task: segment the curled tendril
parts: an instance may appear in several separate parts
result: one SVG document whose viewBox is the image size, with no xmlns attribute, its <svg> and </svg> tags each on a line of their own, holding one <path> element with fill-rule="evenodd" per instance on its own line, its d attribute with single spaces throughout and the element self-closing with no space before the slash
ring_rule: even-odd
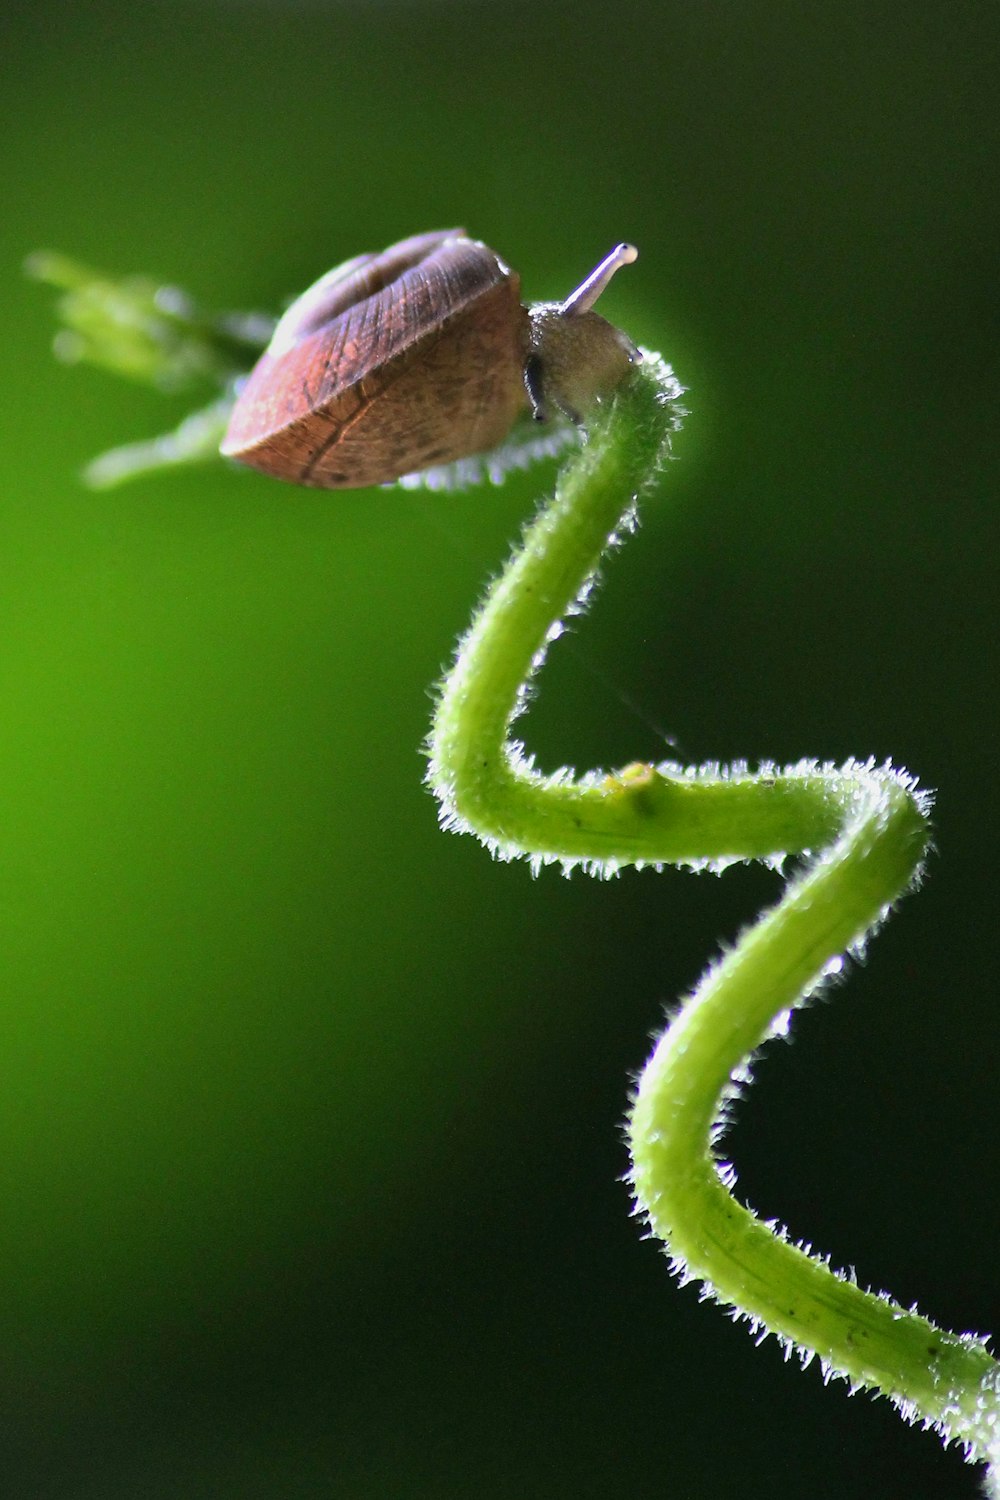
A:
<svg viewBox="0 0 1000 1500">
<path fill-rule="evenodd" d="M 629 381 L 593 418 L 585 444 L 569 448 L 552 501 L 541 511 L 478 611 L 442 686 L 428 746 L 429 773 L 445 827 L 477 835 L 496 856 L 608 876 L 631 864 L 719 869 L 737 860 L 760 859 L 779 867 L 786 854 L 806 855 L 805 869 L 708 972 L 659 1039 L 634 1091 L 629 1129 L 636 1211 L 664 1243 L 675 1271 L 745 1318 L 757 1334 L 773 1333 L 806 1364 L 818 1356 L 825 1375 L 888 1395 L 907 1420 L 930 1426 L 986 1467 L 986 1491 L 1000 1500 L 1000 1368 L 980 1336 L 947 1333 L 789 1241 L 781 1226 L 760 1221 L 733 1197 L 734 1170 L 720 1155 L 728 1104 L 748 1077 L 751 1055 L 878 927 L 895 901 L 918 882 L 928 839 L 930 799 L 905 772 L 868 761 L 835 766 L 808 761 L 789 767 L 632 765 L 617 773 L 542 775 L 509 732 L 563 617 L 584 607 L 604 552 L 633 528 L 639 498 L 656 480 L 679 422 L 681 388 L 664 361 L 648 353 Z M 236 378 L 269 336 L 272 320 L 253 314 L 208 314 L 183 293 L 139 277 L 116 281 L 47 251 L 31 258 L 29 273 L 61 291 L 56 354 L 102 366 L 169 390 L 215 387 L 215 398 L 171 433 L 101 455 L 86 470 L 86 481 L 101 488 L 182 463 L 216 460 Z M 492 480 L 573 438 L 565 429 L 542 440 L 519 431 L 495 454 L 412 479 L 432 487 Z"/>
<path fill-rule="evenodd" d="M 947 1334 L 883 1294 L 873 1294 L 791 1241 L 781 1227 L 758 1219 L 732 1195 L 734 1172 L 719 1152 L 728 1103 L 747 1077 L 751 1055 L 880 924 L 896 900 L 918 882 L 928 839 L 930 797 L 901 769 L 854 761 L 840 767 L 807 762 L 784 769 L 636 764 L 616 774 L 541 774 L 509 731 L 563 616 L 589 595 L 604 550 L 632 527 L 636 504 L 662 468 L 678 420 L 680 388 L 666 364 L 647 353 L 641 367 L 591 425 L 586 443 L 565 460 L 554 497 L 525 531 L 523 542 L 480 606 L 441 687 L 428 747 L 430 780 L 445 828 L 476 834 L 496 856 L 609 875 L 628 865 L 720 867 L 742 858 L 778 863 L 785 854 L 807 855 L 804 870 L 708 972 L 659 1039 L 635 1089 L 628 1129 L 636 1210 L 664 1243 L 675 1271 L 745 1318 L 757 1334 L 773 1333 L 806 1364 L 817 1356 L 826 1375 L 887 1394 L 907 1420 L 930 1426 L 989 1469 L 991 1494 L 1000 1494 L 1000 1368 L 979 1336 Z"/>
</svg>

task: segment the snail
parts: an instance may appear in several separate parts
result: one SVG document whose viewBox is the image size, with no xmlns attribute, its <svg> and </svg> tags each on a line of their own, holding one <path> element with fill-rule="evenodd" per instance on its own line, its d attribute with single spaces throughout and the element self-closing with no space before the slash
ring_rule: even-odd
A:
<svg viewBox="0 0 1000 1500">
<path fill-rule="evenodd" d="M 405 475 L 495 448 L 527 410 L 543 422 L 557 414 L 580 426 L 592 404 L 612 392 L 642 355 L 627 337 L 591 309 L 616 270 L 637 259 L 634 247 L 620 243 L 564 302 L 522 306 L 519 277 L 491 249 L 456 229 L 412 236 L 377 254 L 360 255 L 328 272 L 289 307 L 238 396 L 220 451 L 273 477 L 320 488 L 349 488 L 391 482 Z"/>
</svg>

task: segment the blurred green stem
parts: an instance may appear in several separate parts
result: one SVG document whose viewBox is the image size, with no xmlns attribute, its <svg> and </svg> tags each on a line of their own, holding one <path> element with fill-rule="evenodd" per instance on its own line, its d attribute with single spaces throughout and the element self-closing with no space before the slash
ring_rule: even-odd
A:
<svg viewBox="0 0 1000 1500">
<path fill-rule="evenodd" d="M 106 452 L 89 463 L 81 477 L 93 488 L 109 488 L 165 467 L 219 460 L 219 444 L 227 422 L 236 380 L 246 373 L 270 338 L 275 320 L 258 313 L 210 313 L 179 289 L 138 276 L 114 280 L 56 252 L 36 252 L 26 263 L 27 274 L 61 292 L 56 309 L 61 325 L 54 339 L 55 356 L 68 363 L 88 363 L 167 392 L 216 391 L 207 405 L 190 413 L 172 432 Z"/>
</svg>

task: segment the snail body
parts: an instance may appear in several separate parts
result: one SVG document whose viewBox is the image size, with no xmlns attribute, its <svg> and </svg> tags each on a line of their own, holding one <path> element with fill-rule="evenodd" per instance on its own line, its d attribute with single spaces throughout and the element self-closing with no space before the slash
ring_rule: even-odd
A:
<svg viewBox="0 0 1000 1500">
<path fill-rule="evenodd" d="M 490 450 L 506 439 L 517 419 L 529 409 L 541 421 L 556 413 L 581 423 L 590 404 L 612 391 L 640 356 L 627 337 L 591 309 L 617 267 L 636 259 L 632 246 L 618 245 L 566 302 L 522 306 L 519 277 L 488 247 L 455 229 L 409 237 L 377 255 L 361 255 L 328 272 L 289 307 L 238 396 L 220 451 L 273 477 L 320 488 L 349 488 L 391 482 L 407 474 Z"/>
</svg>

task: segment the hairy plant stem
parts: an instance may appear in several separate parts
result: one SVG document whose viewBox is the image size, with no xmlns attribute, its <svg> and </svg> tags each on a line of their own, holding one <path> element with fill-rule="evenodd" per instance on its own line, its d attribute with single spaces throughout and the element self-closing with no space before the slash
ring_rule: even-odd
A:
<svg viewBox="0 0 1000 1500">
<path fill-rule="evenodd" d="M 592 423 L 586 444 L 564 464 L 554 498 L 527 529 L 521 545 L 481 606 L 442 687 L 429 743 L 430 776 L 445 826 L 474 833 L 498 856 L 610 874 L 627 865 L 675 863 L 717 867 L 736 859 L 808 856 L 780 903 L 761 917 L 708 973 L 659 1040 L 637 1086 L 629 1129 L 637 1209 L 665 1243 L 676 1269 L 808 1358 L 819 1355 L 826 1373 L 889 1394 L 907 1418 L 935 1426 L 947 1441 L 960 1441 L 970 1459 L 1000 1464 L 1000 1369 L 979 1337 L 943 1333 L 919 1315 L 862 1289 L 752 1215 L 731 1193 L 734 1173 L 716 1154 L 727 1102 L 747 1077 L 749 1056 L 880 922 L 893 902 L 917 881 L 928 838 L 928 799 L 905 772 L 854 761 L 841 768 L 809 762 L 785 770 L 635 765 L 615 774 L 541 775 L 508 733 L 562 617 L 587 595 L 604 550 L 631 526 L 637 499 L 664 465 L 680 392 L 666 365 L 651 357 Z"/>
<path fill-rule="evenodd" d="M 604 551 L 632 526 L 637 499 L 660 473 L 678 420 L 680 387 L 658 356 L 650 355 L 610 405 L 594 414 L 586 443 L 564 463 L 553 500 L 530 525 L 517 552 L 486 597 L 443 684 L 429 742 L 430 777 L 445 826 L 474 833 L 498 856 L 610 875 L 625 866 L 670 863 L 718 869 L 733 860 L 807 857 L 779 904 L 761 917 L 705 976 L 658 1042 L 636 1089 L 629 1129 L 636 1206 L 671 1253 L 673 1267 L 807 1359 L 818 1354 L 827 1373 L 888 1394 L 909 1420 L 923 1421 L 988 1465 L 988 1493 L 1000 1500 L 1000 1368 L 979 1337 L 943 1333 L 921 1316 L 860 1288 L 787 1240 L 781 1228 L 761 1222 L 732 1196 L 734 1173 L 716 1154 L 728 1102 L 746 1080 L 750 1055 L 879 923 L 895 900 L 917 881 L 927 842 L 929 800 L 904 772 L 854 761 L 840 768 L 808 761 L 785 770 L 635 764 L 615 773 L 540 775 L 508 733 L 563 616 L 583 604 Z M 91 362 L 171 390 L 215 385 L 216 397 L 169 434 L 104 454 L 85 471 L 88 482 L 103 488 L 177 464 L 214 460 L 233 396 L 232 379 L 269 337 L 274 320 L 251 314 L 208 314 L 183 293 L 142 278 L 109 279 L 58 254 L 32 256 L 28 272 L 60 290 L 60 357 Z M 539 445 L 536 440 L 464 467 L 466 474 L 499 472 Z"/>
</svg>

